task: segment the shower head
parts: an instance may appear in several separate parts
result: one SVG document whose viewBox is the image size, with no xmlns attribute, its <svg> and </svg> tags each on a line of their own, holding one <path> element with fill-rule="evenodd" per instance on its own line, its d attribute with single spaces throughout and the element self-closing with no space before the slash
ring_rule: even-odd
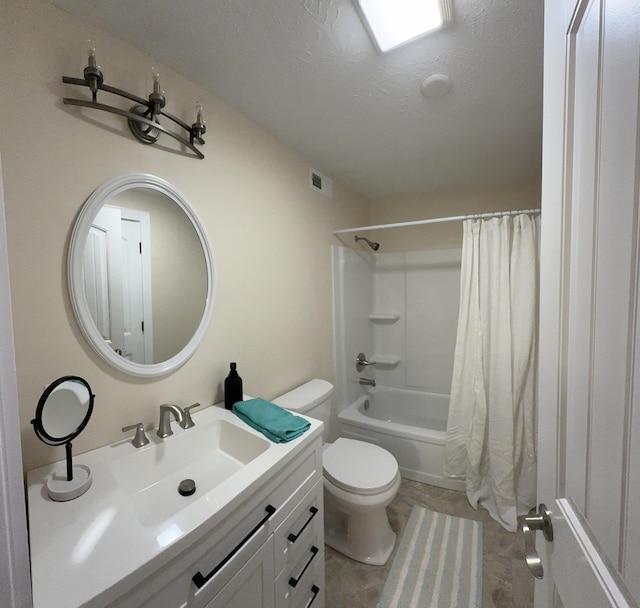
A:
<svg viewBox="0 0 640 608">
<path fill-rule="evenodd" d="M 377 251 L 379 249 L 380 245 L 380 244 L 376 242 L 371 242 L 368 238 L 364 237 L 355 236 L 355 241 L 357 242 L 361 240 L 363 240 L 370 246 L 373 251 Z"/>
</svg>

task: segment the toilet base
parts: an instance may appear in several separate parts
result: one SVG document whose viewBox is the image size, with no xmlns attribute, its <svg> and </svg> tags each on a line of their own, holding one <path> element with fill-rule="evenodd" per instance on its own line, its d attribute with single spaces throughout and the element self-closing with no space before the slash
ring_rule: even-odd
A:
<svg viewBox="0 0 640 608">
<path fill-rule="evenodd" d="M 395 548 L 396 535 L 390 527 L 385 506 L 349 514 L 336 510 L 325 492 L 325 543 L 332 548 L 354 560 L 371 565 L 385 565 Z"/>
</svg>

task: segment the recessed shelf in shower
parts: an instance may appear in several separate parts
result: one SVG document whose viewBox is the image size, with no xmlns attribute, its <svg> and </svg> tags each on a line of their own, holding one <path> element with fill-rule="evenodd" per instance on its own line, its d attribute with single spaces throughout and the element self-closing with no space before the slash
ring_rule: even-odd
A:
<svg viewBox="0 0 640 608">
<path fill-rule="evenodd" d="M 401 359 L 397 357 L 391 356 L 373 356 L 370 361 L 377 367 L 381 367 L 394 368 L 400 363 Z"/>
<path fill-rule="evenodd" d="M 390 324 L 394 323 L 399 320 L 400 316 L 399 314 L 391 313 L 371 313 L 369 316 L 370 321 L 380 323 L 386 323 Z"/>
</svg>

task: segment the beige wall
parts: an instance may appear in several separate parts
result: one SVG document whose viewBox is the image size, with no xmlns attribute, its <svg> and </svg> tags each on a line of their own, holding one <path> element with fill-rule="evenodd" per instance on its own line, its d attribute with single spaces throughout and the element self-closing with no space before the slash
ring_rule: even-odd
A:
<svg viewBox="0 0 640 608">
<path fill-rule="evenodd" d="M 208 128 L 204 161 L 138 143 L 128 132 L 125 121 L 115 116 L 62 105 L 62 97 L 87 96 L 86 89 L 61 84 L 61 75 L 80 76 L 85 63 L 85 39 L 94 38 L 106 83 L 146 97 L 151 85 L 150 69 L 154 60 L 50 5 L 34 0 L 0 0 L 0 108 L 0 149 L 5 191 L 13 312 L 24 464 L 27 469 L 64 457 L 62 448 L 51 448 L 38 441 L 29 425 L 44 385 L 65 374 L 77 374 L 87 379 L 96 395 L 95 411 L 87 428 L 74 443 L 75 454 L 122 439 L 121 427 L 135 422 L 157 423 L 158 406 L 164 402 L 209 404 L 222 399 L 221 387 L 230 361 L 237 361 L 247 393 L 270 398 L 314 376 L 333 380 L 330 246 L 334 229 L 368 223 L 369 203 L 339 183 L 334 183 L 334 200 L 329 200 L 308 189 L 309 162 L 269 134 L 224 105 L 201 88 L 160 65 L 161 81 L 168 100 L 167 110 L 191 123 L 195 101 L 203 102 Z M 111 369 L 98 358 L 84 340 L 73 317 L 66 288 L 66 258 L 71 229 L 82 204 L 95 188 L 114 176 L 129 172 L 150 173 L 170 181 L 192 202 L 209 236 L 217 263 L 218 282 L 213 319 L 199 350 L 180 370 L 159 380 L 137 380 Z"/>
<path fill-rule="evenodd" d="M 63 105 L 62 96 L 87 97 L 87 89 L 62 84 L 61 75 L 81 76 L 86 60 L 85 39 L 94 38 L 106 83 L 145 97 L 151 88 L 151 67 L 155 61 L 103 32 L 40 0 L 0 0 L 0 108 L 0 150 L 5 192 L 24 465 L 26 470 L 64 457 L 62 448 L 51 448 L 37 441 L 30 424 L 44 385 L 65 374 L 85 376 L 96 395 L 95 411 L 87 428 L 74 443 L 75 454 L 121 439 L 120 427 L 139 421 L 156 424 L 159 405 L 164 402 L 209 404 L 222 400 L 222 385 L 230 361 L 237 361 L 246 392 L 271 398 L 314 376 L 333 380 L 332 307 L 330 245 L 339 241 L 353 247 L 353 235 L 332 238 L 332 230 L 353 226 L 539 206 L 539 182 L 370 202 L 335 181 L 333 201 L 308 189 L 309 161 L 196 85 L 159 64 L 161 82 L 169 101 L 166 110 L 191 123 L 196 100 L 203 103 L 207 122 L 205 161 L 161 148 L 177 149 L 168 137 L 158 146 L 144 146 L 133 139 L 122 118 Z M 151 173 L 169 181 L 191 201 L 210 238 L 218 270 L 214 317 L 199 350 L 179 371 L 157 380 L 134 379 L 110 368 L 87 346 L 72 314 L 66 287 L 66 257 L 73 223 L 84 201 L 95 188 L 114 176 L 131 172 Z M 437 249 L 459 246 L 461 226 L 459 222 L 362 234 L 381 242 L 383 252 Z M 119 104 L 113 97 L 100 95 L 100 101 Z"/>
<path fill-rule="evenodd" d="M 538 178 L 527 184 L 512 184 L 480 189 L 453 191 L 437 194 L 374 201 L 372 205 L 371 218 L 371 225 L 400 222 L 487 212 L 536 208 L 540 208 L 540 180 Z M 457 247 L 461 245 L 462 229 L 459 221 L 413 227 L 379 230 L 361 234 L 381 243 L 381 252 L 404 251 L 416 251 Z M 341 235 L 349 246 L 353 246 L 353 235 Z"/>
</svg>

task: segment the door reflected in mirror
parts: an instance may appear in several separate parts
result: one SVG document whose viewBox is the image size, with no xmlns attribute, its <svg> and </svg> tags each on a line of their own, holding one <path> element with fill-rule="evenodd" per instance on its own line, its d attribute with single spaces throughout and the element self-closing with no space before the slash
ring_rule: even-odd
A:
<svg viewBox="0 0 640 608">
<path fill-rule="evenodd" d="M 84 277 L 85 293 L 92 318 L 105 342 L 119 355 L 135 363 L 152 364 L 169 360 L 185 347 L 196 331 L 204 313 L 207 293 L 207 276 L 206 261 L 198 235 L 189 219 L 167 195 L 152 190 L 138 188 L 125 191 L 113 197 L 97 213 L 86 242 L 84 261 Z"/>
<path fill-rule="evenodd" d="M 69 287 L 73 308 L 84 335 L 101 357 L 116 368 L 136 376 L 157 376 L 176 369 L 192 355 L 201 339 L 212 313 L 215 273 L 212 254 L 201 224 L 187 200 L 171 185 L 157 177 L 144 174 L 131 174 L 115 178 L 96 190 L 86 202 L 74 228 L 69 255 Z"/>
</svg>

